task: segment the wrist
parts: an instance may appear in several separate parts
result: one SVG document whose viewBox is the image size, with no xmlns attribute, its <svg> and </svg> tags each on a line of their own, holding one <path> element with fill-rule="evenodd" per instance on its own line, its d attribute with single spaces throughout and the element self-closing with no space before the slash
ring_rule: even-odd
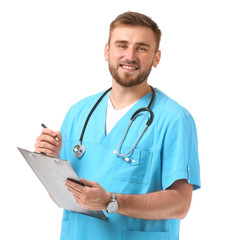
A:
<svg viewBox="0 0 232 240">
<path fill-rule="evenodd" d="M 117 194 L 115 193 L 110 193 L 111 197 L 107 207 L 107 212 L 109 213 L 113 213 L 117 211 L 118 209 Z"/>
<path fill-rule="evenodd" d="M 107 192 L 106 196 L 105 200 L 106 199 L 104 206 L 104 210 L 108 211 L 107 210 L 107 207 L 111 199 L 111 193 L 109 192 Z"/>
</svg>

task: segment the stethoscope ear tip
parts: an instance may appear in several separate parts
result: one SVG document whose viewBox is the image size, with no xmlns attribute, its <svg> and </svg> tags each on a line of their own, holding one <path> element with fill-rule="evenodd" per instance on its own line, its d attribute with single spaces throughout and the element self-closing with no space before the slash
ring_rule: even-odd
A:
<svg viewBox="0 0 232 240">
<path fill-rule="evenodd" d="M 114 149 L 113 153 L 125 160 L 127 162 L 131 161 L 130 160 L 130 159 L 126 157 L 127 158 L 125 158 L 115 150 Z"/>
</svg>

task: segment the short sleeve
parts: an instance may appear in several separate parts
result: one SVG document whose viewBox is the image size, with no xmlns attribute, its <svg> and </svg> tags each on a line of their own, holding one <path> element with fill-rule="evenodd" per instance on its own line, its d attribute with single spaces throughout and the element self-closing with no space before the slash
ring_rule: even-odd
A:
<svg viewBox="0 0 232 240">
<path fill-rule="evenodd" d="M 165 135 L 163 143 L 162 154 L 162 185 L 163 189 L 165 189 L 172 185 L 176 180 L 185 179 L 191 184 L 193 184 L 193 190 L 200 188 L 201 185 L 200 180 L 200 170 L 198 152 L 198 145 L 196 128 L 195 123 L 191 115 L 186 109 L 182 108 L 177 108 L 176 110 L 171 112 L 168 117 L 165 131 Z"/>
</svg>

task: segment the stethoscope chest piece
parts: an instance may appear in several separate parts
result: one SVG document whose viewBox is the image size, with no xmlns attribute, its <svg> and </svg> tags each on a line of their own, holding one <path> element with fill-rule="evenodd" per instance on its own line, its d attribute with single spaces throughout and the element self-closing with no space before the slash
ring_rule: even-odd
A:
<svg viewBox="0 0 232 240">
<path fill-rule="evenodd" d="M 78 143 L 80 144 L 75 145 L 73 149 L 73 151 L 76 157 L 81 157 L 85 152 L 85 146 L 81 144 L 81 142 Z"/>
<path fill-rule="evenodd" d="M 146 130 L 151 123 L 153 119 L 153 113 L 150 108 L 154 100 L 155 94 L 154 88 L 150 86 L 152 91 L 152 97 L 147 107 L 138 109 L 132 116 L 129 123 L 125 133 L 124 134 L 119 144 L 117 151 L 115 149 L 114 154 L 115 154 L 123 159 L 127 162 L 137 163 L 136 162 L 135 160 L 130 160 L 128 156 L 133 150 L 134 149 Z M 128 153 L 124 154 L 119 153 L 121 146 L 129 129 L 131 125 L 131 124 L 138 115 L 141 115 L 141 111 L 142 113 L 144 111 L 148 111 L 150 114 L 150 119 L 147 115 L 148 120 L 145 127 L 143 131 L 140 135 L 131 149 Z M 85 130 L 88 122 L 92 114 L 105 95 L 113 88 L 109 88 L 108 90 L 104 92 L 95 104 L 88 115 L 84 124 L 79 141 L 79 144 L 75 145 L 73 149 L 73 151 L 76 157 L 82 157 L 85 152 L 85 148 L 83 144 L 82 146 L 82 141 Z"/>
</svg>

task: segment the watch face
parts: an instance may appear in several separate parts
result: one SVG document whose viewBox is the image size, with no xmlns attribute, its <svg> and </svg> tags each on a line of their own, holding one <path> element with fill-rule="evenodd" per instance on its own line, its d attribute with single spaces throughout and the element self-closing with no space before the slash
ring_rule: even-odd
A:
<svg viewBox="0 0 232 240">
<path fill-rule="evenodd" d="M 108 205 L 107 209 L 109 213 L 112 213 L 118 210 L 118 204 L 115 200 L 114 202 L 110 202 Z"/>
</svg>

